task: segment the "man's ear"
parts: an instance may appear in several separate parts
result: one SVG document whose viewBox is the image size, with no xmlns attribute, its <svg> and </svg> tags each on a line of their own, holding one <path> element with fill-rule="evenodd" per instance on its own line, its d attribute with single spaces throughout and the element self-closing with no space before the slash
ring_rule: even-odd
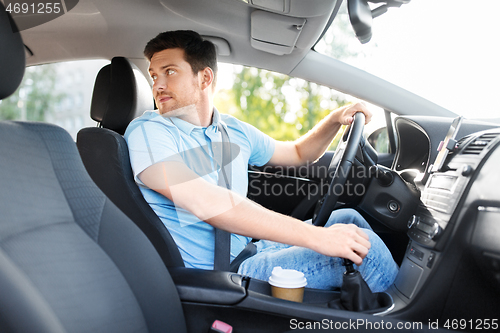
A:
<svg viewBox="0 0 500 333">
<path fill-rule="evenodd" d="M 199 74 L 200 81 L 201 85 L 201 87 L 203 90 L 209 87 L 213 83 L 214 79 L 214 74 L 211 68 L 210 67 L 206 67 L 206 68 L 200 71 Z"/>
</svg>

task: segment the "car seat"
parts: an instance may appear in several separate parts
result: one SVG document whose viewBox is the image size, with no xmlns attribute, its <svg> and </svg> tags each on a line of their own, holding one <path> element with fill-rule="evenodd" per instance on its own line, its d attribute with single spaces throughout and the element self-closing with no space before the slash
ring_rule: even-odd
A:
<svg viewBox="0 0 500 333">
<path fill-rule="evenodd" d="M 162 260 L 149 240 L 130 219 L 115 206 L 99 189 L 86 172 L 75 144 L 70 135 L 60 127 L 44 123 L 5 121 L 0 123 L 0 257 L 0 332 L 163 332 L 167 330 L 186 333 L 186 323 L 177 290 Z M 23 44 L 19 33 L 14 33 L 8 15 L 0 3 L 0 100 L 7 97 L 19 86 L 24 70 L 25 57 Z"/>
<path fill-rule="evenodd" d="M 147 203 L 134 180 L 129 157 L 128 147 L 123 135 L 130 121 L 139 116 L 145 111 L 154 109 L 154 102 L 150 86 L 145 77 L 136 66 L 124 57 L 114 57 L 111 62 L 100 70 L 96 78 L 91 105 L 91 118 L 98 122 L 99 127 L 85 128 L 79 131 L 77 138 L 77 145 L 84 164 L 90 176 L 98 186 L 118 208 L 122 210 L 149 238 L 168 267 L 184 266 L 180 253 L 174 241 L 162 222 Z"/>
</svg>

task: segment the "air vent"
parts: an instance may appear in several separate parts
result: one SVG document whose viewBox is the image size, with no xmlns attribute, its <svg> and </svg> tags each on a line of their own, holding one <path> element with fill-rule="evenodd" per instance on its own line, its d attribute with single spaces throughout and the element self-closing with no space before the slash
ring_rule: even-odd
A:
<svg viewBox="0 0 500 333">
<path fill-rule="evenodd" d="M 462 154 L 469 155 L 479 155 L 489 143 L 499 136 L 499 134 L 497 133 L 487 133 L 480 136 L 474 140 L 469 144 L 467 146 L 462 153 Z"/>
<path fill-rule="evenodd" d="M 470 138 L 470 135 L 466 135 L 468 136 L 463 137 L 457 141 L 456 145 L 455 146 L 456 149 L 461 149 L 466 141 Z"/>
</svg>

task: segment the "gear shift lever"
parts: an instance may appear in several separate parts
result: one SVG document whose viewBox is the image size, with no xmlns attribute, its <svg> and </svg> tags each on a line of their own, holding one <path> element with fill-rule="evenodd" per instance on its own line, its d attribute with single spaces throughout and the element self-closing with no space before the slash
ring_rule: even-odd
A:
<svg viewBox="0 0 500 333">
<path fill-rule="evenodd" d="M 342 259 L 343 261 L 343 266 L 347 267 L 346 268 L 346 270 L 345 274 L 353 274 L 357 271 L 354 267 L 354 263 L 351 260 L 347 259 Z"/>
<path fill-rule="evenodd" d="M 372 292 L 362 277 L 359 271 L 354 268 L 353 262 L 347 259 L 343 259 L 343 264 L 346 268 L 343 279 L 343 284 L 341 289 L 340 302 L 341 306 L 346 310 L 351 311 L 364 311 L 376 309 L 382 307 L 379 301 L 377 294 L 372 293 Z"/>
</svg>

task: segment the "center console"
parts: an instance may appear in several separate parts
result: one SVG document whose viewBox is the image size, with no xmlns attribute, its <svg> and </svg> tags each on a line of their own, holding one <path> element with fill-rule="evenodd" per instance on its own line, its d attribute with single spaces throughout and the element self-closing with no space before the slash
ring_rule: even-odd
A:
<svg viewBox="0 0 500 333">
<path fill-rule="evenodd" d="M 305 329 L 311 326 L 323 330 L 349 328 L 349 325 L 363 323 L 371 325 L 380 325 L 380 321 L 391 322 L 392 327 L 396 327 L 398 320 L 379 317 L 392 310 L 393 304 L 391 296 L 386 293 L 379 293 L 384 295 L 384 302 L 380 302 L 381 307 L 373 310 L 358 312 L 347 311 L 339 307 L 340 290 L 324 290 L 309 288 L 305 288 L 303 302 L 299 303 L 280 299 L 272 296 L 271 287 L 268 282 L 255 279 L 235 273 L 179 267 L 170 267 L 169 271 L 176 286 L 185 314 L 192 319 L 199 316 L 201 320 L 206 317 L 223 321 L 231 325 L 238 325 L 242 323 L 251 323 L 251 327 L 239 328 L 237 331 L 279 332 L 297 329 Z"/>
<path fill-rule="evenodd" d="M 169 271 L 177 287 L 181 301 L 222 305 L 231 305 L 248 306 L 253 303 L 260 310 L 268 307 L 269 311 L 291 310 L 295 309 L 306 310 L 327 314 L 334 310 L 342 310 L 339 300 L 341 294 L 340 290 L 324 290 L 309 288 L 305 288 L 303 302 L 299 303 L 279 299 L 272 296 L 271 285 L 266 281 L 255 279 L 235 273 L 219 271 L 204 270 L 179 267 L 171 267 Z M 361 311 L 368 314 L 380 314 L 390 310 L 393 305 L 392 298 L 387 293 L 380 293 L 380 308 Z"/>
<path fill-rule="evenodd" d="M 427 168 L 425 175 L 420 176 L 426 181 L 419 184 L 422 188 L 421 201 L 415 213 L 408 222 L 408 234 L 410 241 L 398 277 L 395 282 L 393 289 L 394 294 L 406 304 L 411 302 L 412 298 L 416 295 L 439 260 L 446 241 L 451 235 L 456 218 L 455 213 L 459 210 L 461 201 L 468 186 L 485 155 L 487 146 L 499 136 L 498 130 L 490 130 L 468 136 L 456 141 L 455 137 L 460 127 L 461 118 L 459 116 L 452 124 L 445 138 L 438 147 L 439 153 L 434 163 Z"/>
</svg>

